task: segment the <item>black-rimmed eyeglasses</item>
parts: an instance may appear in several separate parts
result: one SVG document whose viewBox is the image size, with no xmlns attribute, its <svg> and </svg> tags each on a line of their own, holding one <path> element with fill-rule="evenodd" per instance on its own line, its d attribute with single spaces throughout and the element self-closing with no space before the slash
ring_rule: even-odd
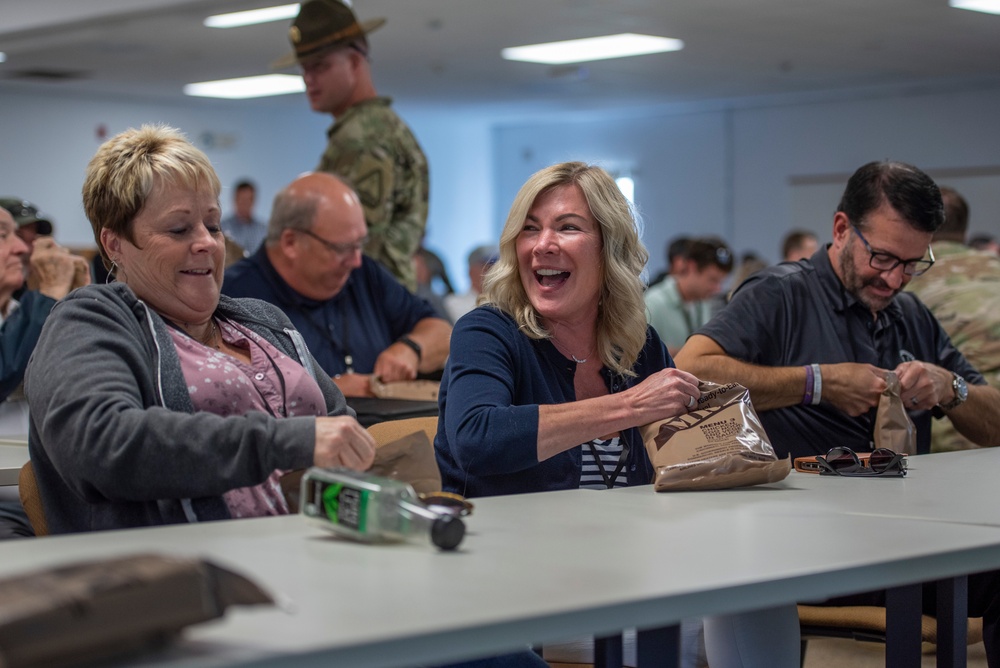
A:
<svg viewBox="0 0 1000 668">
<path fill-rule="evenodd" d="M 904 260 L 890 253 L 874 251 L 857 226 L 852 223 L 851 228 L 857 235 L 870 255 L 870 267 L 879 271 L 893 271 L 898 265 L 903 265 L 903 273 L 909 276 L 919 276 L 923 274 L 933 266 L 935 259 L 932 249 L 928 246 L 929 259 L 920 258 Z"/>
<path fill-rule="evenodd" d="M 356 242 L 350 243 L 346 242 L 342 243 L 328 241 L 310 230 L 304 229 L 297 229 L 296 231 L 307 235 L 319 242 L 328 250 L 340 256 L 345 256 L 357 252 L 362 251 L 368 240 L 367 236 Z"/>
<path fill-rule="evenodd" d="M 834 475 L 846 477 L 868 477 L 872 476 L 895 477 L 905 477 L 907 469 L 905 456 L 897 453 L 887 448 L 878 448 L 863 458 L 848 447 L 839 446 L 831 449 L 826 456 L 817 456 L 816 460 L 820 467 L 820 475 Z"/>
</svg>

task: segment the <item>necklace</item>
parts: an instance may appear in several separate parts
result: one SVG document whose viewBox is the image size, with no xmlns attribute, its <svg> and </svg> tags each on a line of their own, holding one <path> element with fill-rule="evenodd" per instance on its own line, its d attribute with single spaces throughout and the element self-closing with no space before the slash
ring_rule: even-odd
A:
<svg viewBox="0 0 1000 668">
<path fill-rule="evenodd" d="M 217 350 L 221 350 L 221 337 L 217 336 L 217 327 L 214 318 L 210 320 L 212 328 L 210 334 L 209 343 L 203 344 L 209 347 L 213 347 Z"/>
<path fill-rule="evenodd" d="M 575 355 L 570 352 L 569 356 L 577 365 L 586 363 L 591 355 L 597 351 L 593 351 L 584 358 L 579 358 Z M 553 339 L 552 342 L 555 347 L 562 352 L 563 348 L 562 345 L 556 343 L 555 339 Z"/>
</svg>

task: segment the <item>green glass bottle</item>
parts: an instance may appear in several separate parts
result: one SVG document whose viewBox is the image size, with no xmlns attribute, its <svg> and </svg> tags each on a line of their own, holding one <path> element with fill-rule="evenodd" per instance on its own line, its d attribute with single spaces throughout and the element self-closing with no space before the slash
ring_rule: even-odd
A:
<svg viewBox="0 0 1000 668">
<path fill-rule="evenodd" d="M 326 468 L 312 467 L 303 476 L 301 486 L 301 512 L 339 535 L 366 542 L 428 541 L 445 551 L 455 549 L 464 537 L 465 524 L 458 516 L 435 512 L 421 503 L 412 487 L 408 483 L 341 468 Z"/>
</svg>

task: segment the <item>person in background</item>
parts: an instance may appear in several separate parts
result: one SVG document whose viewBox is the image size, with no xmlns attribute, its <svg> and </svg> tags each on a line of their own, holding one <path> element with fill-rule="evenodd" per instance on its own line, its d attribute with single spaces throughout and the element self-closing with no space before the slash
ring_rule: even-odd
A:
<svg viewBox="0 0 1000 668">
<path fill-rule="evenodd" d="M 24 260 L 26 265 L 35 240 L 40 236 L 51 236 L 53 232 L 53 225 L 50 219 L 39 211 L 37 207 L 30 202 L 16 197 L 2 197 L 0 201 L 0 207 L 8 211 L 16 222 L 16 233 L 28 247 L 29 251 Z"/>
<path fill-rule="evenodd" d="M 431 268 L 440 260 L 433 252 L 421 246 L 413 256 L 417 285 L 416 296 L 427 301 L 433 308 L 438 317 L 445 319 L 453 323 L 445 305 L 445 298 L 434 289 L 434 275 Z"/>
<path fill-rule="evenodd" d="M 28 433 L 28 408 L 20 388 L 29 358 L 34 349 L 43 325 L 55 304 L 72 290 L 90 283 L 89 268 L 85 259 L 61 247 L 49 236 L 40 236 L 34 232 L 51 232 L 51 223 L 38 217 L 35 207 L 19 199 L 5 198 L 0 203 L 0 310 L 0 436 L 22 436 Z M 19 222 L 26 221 L 21 227 L 31 230 L 30 245 L 17 231 Z M 24 269 L 25 261 L 28 268 L 26 279 Z"/>
<path fill-rule="evenodd" d="M 444 302 L 452 322 L 456 322 L 463 315 L 474 308 L 482 290 L 484 274 L 496 260 L 498 253 L 497 247 L 491 245 L 482 245 L 472 249 L 467 258 L 470 288 L 465 294 L 452 294 L 445 297 Z"/>
<path fill-rule="evenodd" d="M 934 234 L 931 246 L 935 259 L 935 265 L 932 270 L 912 280 L 907 288 L 929 308 L 954 344 L 993 388 L 1000 388 L 1000 256 L 969 248 L 964 244 L 969 220 L 969 207 L 964 198 L 954 189 L 942 186 L 940 190 L 944 204 L 945 222 Z M 950 420 L 932 420 L 931 452 L 974 448 L 979 447 L 958 432 Z"/>
<path fill-rule="evenodd" d="M 783 237 L 781 250 L 782 252 L 782 261 L 789 262 L 793 262 L 803 259 L 809 259 L 819 248 L 818 239 L 814 233 L 804 230 L 792 230 Z"/>
<path fill-rule="evenodd" d="M 779 457 L 821 455 L 834 446 L 845 446 L 857 452 L 871 452 L 877 407 L 891 369 L 898 376 L 902 399 L 917 430 L 917 453 L 929 452 L 932 412 L 947 415 L 962 434 L 981 445 L 1000 446 L 1000 390 L 991 388 L 955 347 L 932 313 L 913 295 L 903 290 L 911 280 L 927 271 L 935 262 L 930 245 L 934 233 L 944 222 L 944 208 L 938 186 L 921 170 L 905 163 L 886 161 L 864 164 L 850 178 L 833 219 L 832 243 L 807 259 L 760 271 L 740 286 L 730 304 L 687 342 L 676 358 L 679 367 L 716 382 L 738 382 L 749 389 L 761 421 Z M 1000 571 L 968 577 L 968 616 L 983 617 L 983 633 L 989 666 L 1000 668 Z M 791 605 L 770 624 L 773 637 L 798 636 L 798 625 Z M 885 605 L 885 591 L 835 598 L 829 605 Z M 923 586 L 923 614 L 936 615 L 936 585 Z M 727 625 L 706 622 L 707 644 L 717 630 L 724 633 Z"/>
<path fill-rule="evenodd" d="M 989 252 L 1000 256 L 1000 244 L 993 235 L 985 234 L 978 234 L 971 237 L 968 242 L 969 247 L 978 250 Z"/>
<path fill-rule="evenodd" d="M 608 173 L 596 166 L 571 161 L 549 167 L 531 176 L 516 196 L 500 238 L 499 258 L 486 277 L 480 305 L 457 321 L 440 391 L 440 415 L 434 444 L 444 489 L 471 497 L 582 488 L 599 490 L 652 483 L 653 470 L 637 427 L 691 411 L 700 395 L 698 378 L 674 368 L 668 350 L 644 318 L 642 274 L 648 255 L 640 240 L 633 210 Z M 697 665 L 698 622 L 686 624 L 682 640 L 685 666 Z M 577 656 L 571 647 L 546 647 L 546 656 L 554 661 L 589 662 L 591 656 Z M 786 660 L 771 661 L 770 666 L 798 666 L 797 637 Z M 713 668 L 737 664 L 716 663 L 709 654 Z"/>
<path fill-rule="evenodd" d="M 303 3 L 290 31 L 290 37 L 294 52 L 276 63 L 277 68 L 299 63 L 311 108 L 317 112 L 331 114 L 336 120 L 328 132 L 328 145 L 316 170 L 343 176 L 357 193 L 363 206 L 368 227 L 365 254 L 379 261 L 412 292 L 417 288 L 412 259 L 424 234 L 428 214 L 429 180 L 427 160 L 411 130 L 391 108 L 391 98 L 378 96 L 371 75 L 367 35 L 384 24 L 386 19 L 378 18 L 359 23 L 350 8 L 338 0 L 310 0 Z"/>
<path fill-rule="evenodd" d="M 263 302 L 220 297 L 223 274 L 223 236 L 220 225 L 219 180 L 207 157 L 176 130 L 159 125 L 127 130 L 104 143 L 89 163 L 83 187 L 83 204 L 101 254 L 116 280 L 75 291 L 53 308 L 25 374 L 25 391 L 30 407 L 29 450 L 50 530 L 57 534 L 288 513 L 278 482 L 282 471 L 318 465 L 366 470 L 373 461 L 375 441 L 354 418 L 342 395 L 309 353 L 302 339 L 279 309 Z"/>
<path fill-rule="evenodd" d="M 649 282 L 647 289 L 659 284 L 676 271 L 678 258 L 683 257 L 691 240 L 688 236 L 678 236 L 671 240 L 667 245 L 667 267 Z"/>
<path fill-rule="evenodd" d="M 767 267 L 768 263 L 764 260 L 754 251 L 746 251 L 741 255 L 739 263 L 733 273 L 729 291 L 724 301 L 728 303 L 738 288 L 751 276 Z"/>
<path fill-rule="evenodd" d="M 56 302 L 72 290 L 89 282 L 85 261 L 57 246 L 50 237 L 38 239 L 29 266 L 29 272 L 36 289 L 23 292 L 19 301 L 12 296 L 25 282 L 22 260 L 29 252 L 28 246 L 16 232 L 16 221 L 8 209 L 0 207 L 0 328 L 0 437 L 24 438 L 29 430 L 28 409 L 21 386 L 26 366 L 35 347 L 43 324 Z M 0 539 L 27 537 L 35 535 L 17 496 L 0 494 Z M 15 199 L 14 212 L 24 214 Z M 15 491 L 13 487 L 1 491 Z M 3 200 L 5 206 L 12 200 Z"/>
<path fill-rule="evenodd" d="M 256 186 L 250 180 L 241 180 L 235 184 L 233 199 L 234 208 L 233 213 L 222 221 L 222 230 L 227 237 L 238 244 L 244 255 L 249 255 L 253 253 L 259 248 L 267 234 L 267 224 L 254 218 L 253 211 L 256 199 Z M 230 261 L 234 262 L 240 258 L 235 258 Z M 236 249 L 229 247 L 233 252 Z"/>
<path fill-rule="evenodd" d="M 723 283 L 733 268 L 732 254 L 728 246 L 720 240 L 712 237 L 690 239 L 683 253 L 674 259 L 670 276 L 658 285 L 647 289 L 644 296 L 648 322 L 653 326 L 672 354 L 676 353 L 691 334 L 708 321 L 714 311 L 709 300 L 720 293 Z"/>
<path fill-rule="evenodd" d="M 440 319 L 429 304 L 405 289 L 381 264 L 361 253 L 368 237 L 362 205 L 354 191 L 340 177 L 320 171 L 299 176 L 275 198 L 266 242 L 257 253 L 229 268 L 222 292 L 231 296 L 260 298 L 279 307 L 299 329 L 324 370 L 347 396 L 372 396 L 371 383 L 373 374 L 385 382 L 409 380 L 441 370 L 448 354 L 451 328 L 447 320 Z"/>
</svg>

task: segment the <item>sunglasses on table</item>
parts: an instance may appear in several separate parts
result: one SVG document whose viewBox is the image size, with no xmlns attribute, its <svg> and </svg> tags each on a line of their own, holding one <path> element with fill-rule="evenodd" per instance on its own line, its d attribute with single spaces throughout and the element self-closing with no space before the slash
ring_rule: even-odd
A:
<svg viewBox="0 0 1000 668">
<path fill-rule="evenodd" d="M 902 477 L 906 475 L 907 467 L 905 455 L 897 453 L 887 448 L 878 448 L 864 456 L 860 456 L 848 447 L 839 446 L 833 448 L 824 456 L 817 456 L 816 461 L 819 466 L 821 475 L 834 475 L 846 477 Z"/>
</svg>

